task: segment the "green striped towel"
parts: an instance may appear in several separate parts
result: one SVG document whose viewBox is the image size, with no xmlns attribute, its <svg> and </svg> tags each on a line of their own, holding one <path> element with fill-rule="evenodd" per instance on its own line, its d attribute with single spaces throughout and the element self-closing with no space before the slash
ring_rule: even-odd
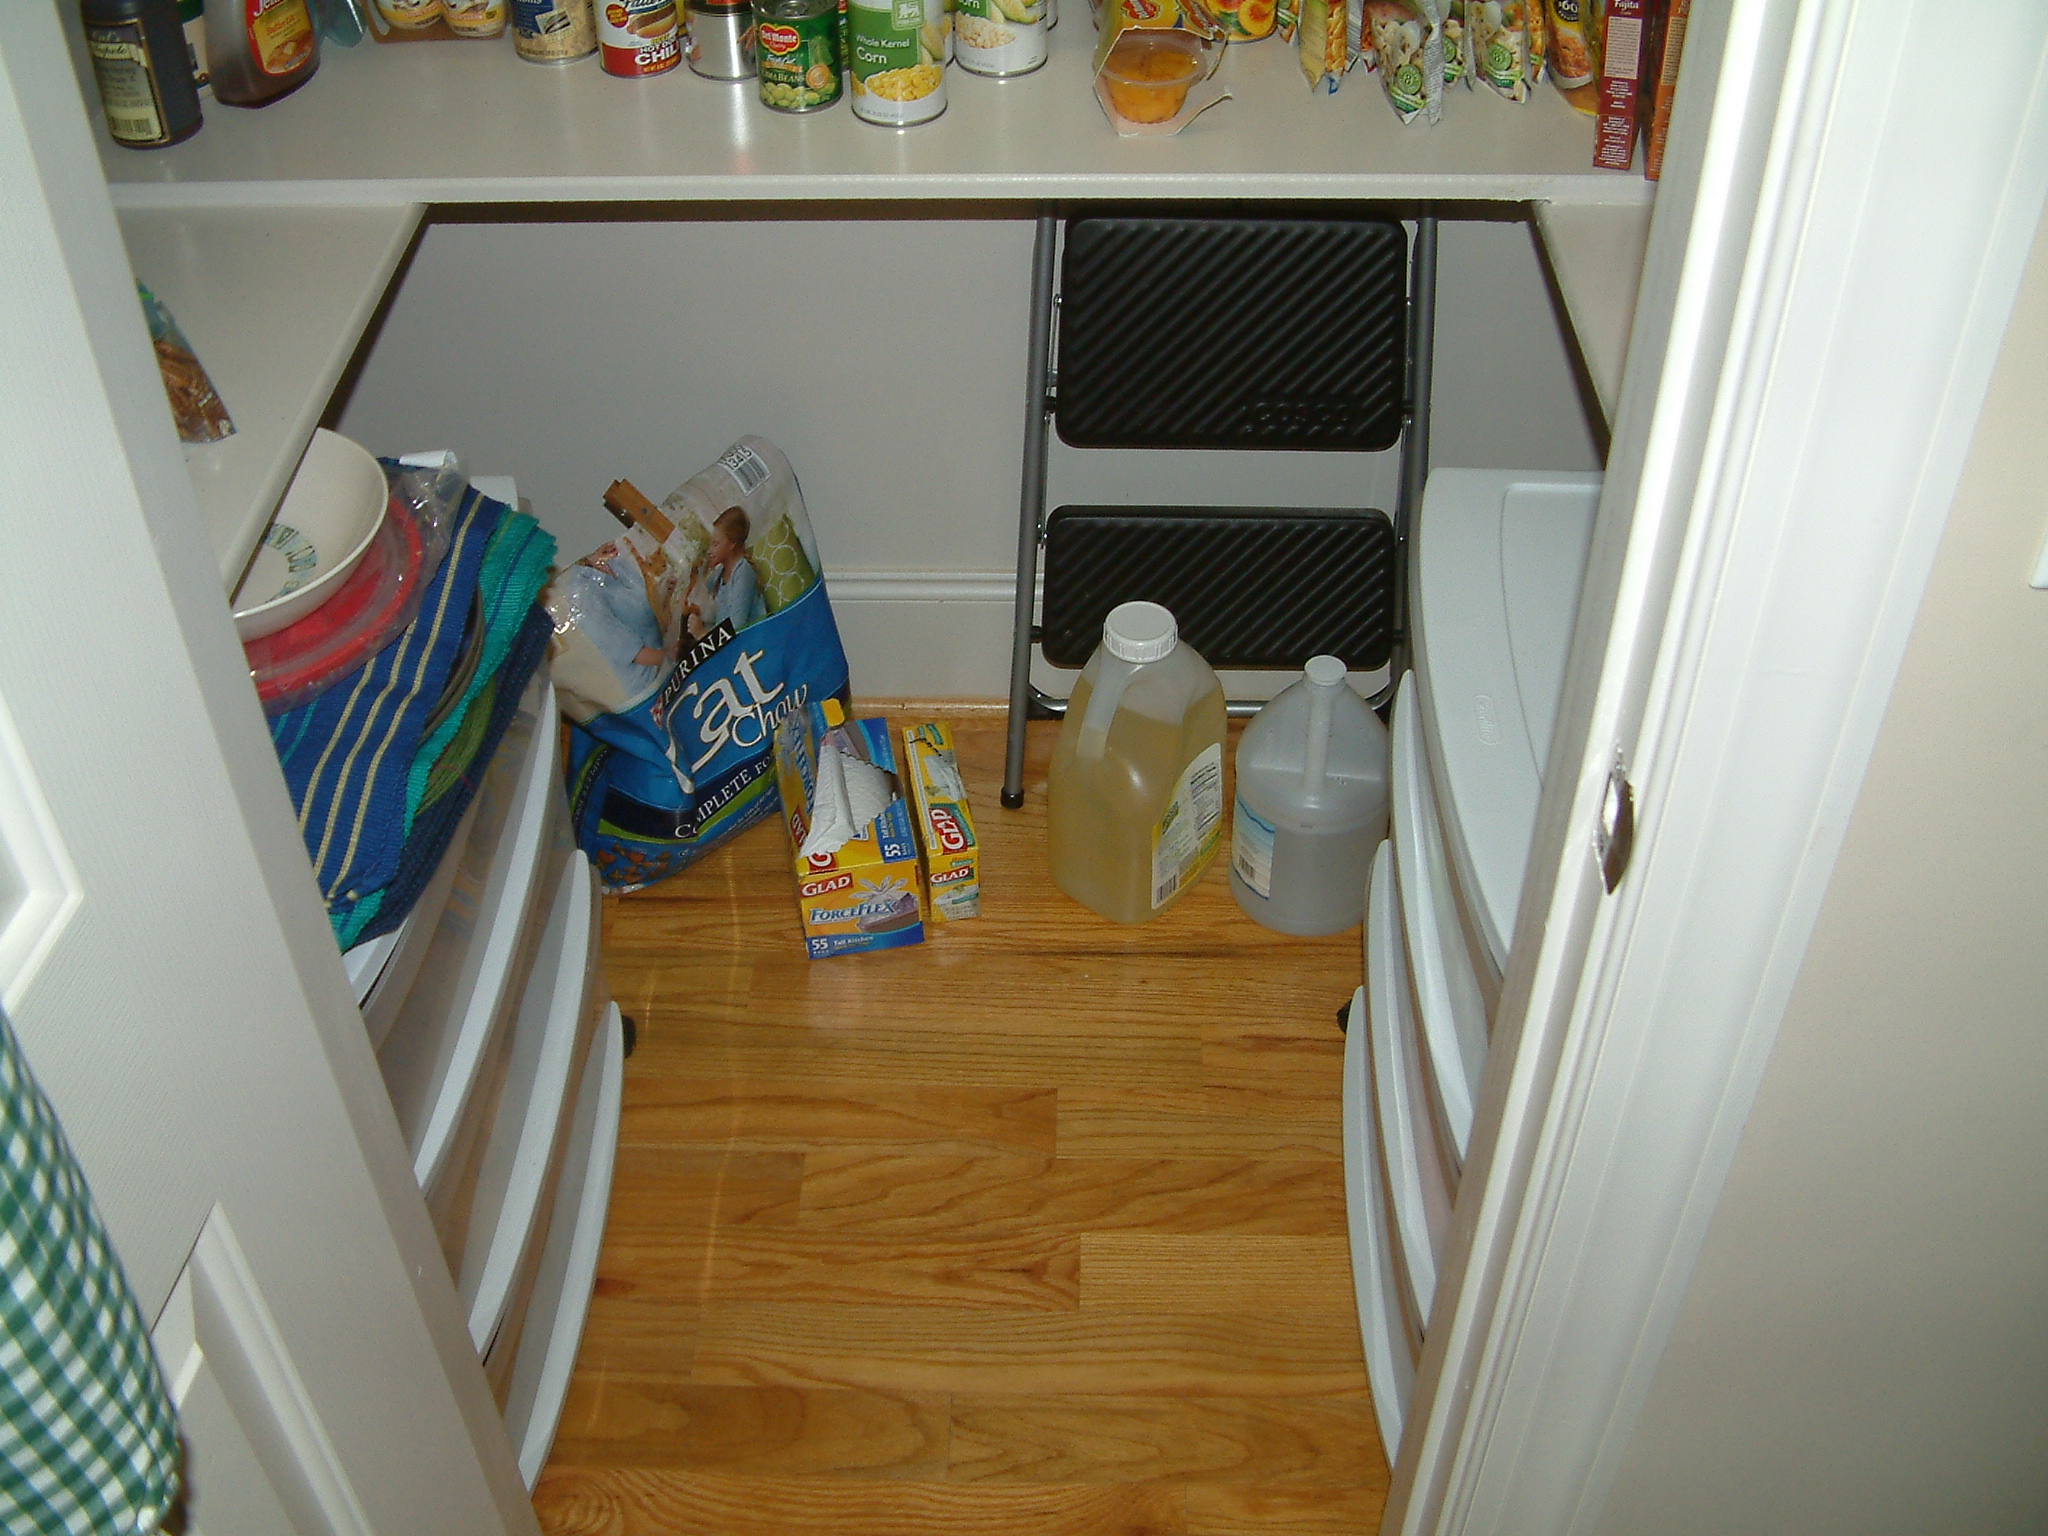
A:
<svg viewBox="0 0 2048 1536">
<path fill-rule="evenodd" d="M 90 1532 L 142 1536 L 157 1531 L 179 1494 L 180 1457 L 176 1418 L 142 1317 L 54 1112 L 30 1073 L 4 1016 L 0 1016 L 0 1530 L 11 1536 L 87 1536 Z"/>
</svg>

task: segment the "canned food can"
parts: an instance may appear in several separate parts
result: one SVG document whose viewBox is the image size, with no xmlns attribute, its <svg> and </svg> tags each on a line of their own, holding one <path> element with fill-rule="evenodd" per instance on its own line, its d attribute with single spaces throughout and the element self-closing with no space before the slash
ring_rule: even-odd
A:
<svg viewBox="0 0 2048 1536">
<path fill-rule="evenodd" d="M 987 76 L 1016 76 L 1041 68 L 1048 56 L 1044 10 L 1047 0 L 957 0 L 957 13 L 954 31 L 957 45 L 956 57 L 962 68 Z"/>
<path fill-rule="evenodd" d="M 508 9 L 507 0 L 445 0 L 444 18 L 450 30 L 462 38 L 494 38 L 502 35 L 507 23 Z"/>
<path fill-rule="evenodd" d="M 851 7 L 851 66 L 849 82 L 853 112 L 865 121 L 892 126 L 906 126 L 934 119 L 945 110 L 943 41 L 928 23 L 928 0 L 857 0 Z"/>
<path fill-rule="evenodd" d="M 596 30 L 602 67 L 607 73 L 624 78 L 643 78 L 663 74 L 675 68 L 682 60 L 682 34 L 675 0 L 596 0 Z"/>
<path fill-rule="evenodd" d="M 941 65 L 951 62 L 953 55 L 953 13 L 952 0 L 924 0 L 924 27 L 927 50 L 933 52 Z"/>
<path fill-rule="evenodd" d="M 838 0 L 762 0 L 756 7 L 756 57 L 762 103 L 783 112 L 805 112 L 826 108 L 838 100 L 843 90 L 840 62 L 844 42 Z"/>
<path fill-rule="evenodd" d="M 751 4 L 705 4 L 692 0 L 687 11 L 687 57 L 691 70 L 703 77 L 722 80 L 752 79 L 756 75 L 754 21 Z"/>
<path fill-rule="evenodd" d="M 512 0 L 512 20 L 515 50 L 522 59 L 538 63 L 566 63 L 589 56 L 598 49 L 590 0 Z"/>
<path fill-rule="evenodd" d="M 376 0 L 376 10 L 380 18 L 392 29 L 403 31 L 422 30 L 443 19 L 444 11 L 442 0 Z"/>
</svg>

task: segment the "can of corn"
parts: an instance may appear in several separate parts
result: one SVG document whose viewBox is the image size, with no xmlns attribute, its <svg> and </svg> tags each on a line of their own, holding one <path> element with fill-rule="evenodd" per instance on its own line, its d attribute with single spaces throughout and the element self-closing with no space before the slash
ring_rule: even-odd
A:
<svg viewBox="0 0 2048 1536">
<path fill-rule="evenodd" d="M 955 24 L 956 59 L 965 70 L 988 76 L 1012 76 L 1030 73 L 1044 65 L 1047 57 L 1045 9 L 1050 0 L 958 0 Z"/>
<path fill-rule="evenodd" d="M 945 110 L 943 39 L 929 24 L 927 0 L 852 0 L 850 89 L 854 114 L 865 121 L 899 127 L 930 121 Z"/>
<path fill-rule="evenodd" d="M 756 54 L 761 101 L 773 110 L 796 113 L 820 110 L 836 102 L 842 93 L 841 55 L 844 44 L 838 0 L 756 0 Z"/>
</svg>

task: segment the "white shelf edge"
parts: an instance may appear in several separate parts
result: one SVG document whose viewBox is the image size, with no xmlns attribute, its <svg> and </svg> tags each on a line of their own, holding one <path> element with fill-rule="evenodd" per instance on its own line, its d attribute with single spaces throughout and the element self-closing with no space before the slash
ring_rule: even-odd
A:
<svg viewBox="0 0 2048 1536">
<path fill-rule="evenodd" d="M 624 1063 L 623 1027 L 616 1003 L 608 1005 L 600 1028 L 601 1038 L 581 1086 L 571 1146 L 562 1173 L 565 1189 L 580 1160 L 584 1164 L 573 1214 L 558 1199 L 526 1332 L 508 1397 L 506 1422 L 526 1485 L 531 1489 L 545 1465 L 564 1404 L 592 1293 L 608 1210 L 622 1106 Z M 543 1336 L 532 1332 L 531 1321 L 552 1312 L 552 1324 Z"/>
<path fill-rule="evenodd" d="M 1534 221 L 1557 282 L 1570 325 L 1605 419 L 1611 425 L 1618 403 L 1637 294 L 1646 253 L 1653 202 L 1596 203 L 1550 198 L 1534 202 Z"/>
<path fill-rule="evenodd" d="M 584 1002 L 595 952 L 593 884 L 587 859 L 579 850 L 565 867 L 554 898 L 564 925 L 546 1000 L 538 1062 L 499 1207 L 469 1301 L 468 1325 L 474 1347 L 482 1356 L 505 1316 L 544 1199 L 546 1178 L 564 1117 L 572 1113 L 573 1078 L 578 1061 Z M 543 979 L 537 970 L 528 991 Z"/>
<path fill-rule="evenodd" d="M 1369 952 L 1366 987 L 1370 1077 L 1374 1089 L 1382 1159 L 1411 1308 L 1418 1319 L 1429 1316 L 1436 1288 L 1438 1247 L 1447 1225 L 1445 1210 L 1435 1209 L 1428 1190 L 1422 1158 L 1435 1152 L 1435 1131 L 1415 1120 L 1409 1080 L 1410 1064 L 1402 1048 L 1402 1032 L 1412 1027 L 1398 992 L 1409 985 L 1401 952 L 1391 847 L 1383 841 L 1373 861 L 1367 919 Z"/>
<path fill-rule="evenodd" d="M 1354 996 L 1344 1049 L 1342 1120 L 1347 1221 L 1355 1292 L 1372 1399 L 1389 1465 L 1398 1460 L 1405 1419 L 1413 1391 L 1416 1362 L 1399 1309 L 1398 1282 L 1385 1223 L 1386 1204 L 1374 1148 L 1376 1140 L 1365 1056 L 1367 1023 L 1364 986 Z"/>
</svg>

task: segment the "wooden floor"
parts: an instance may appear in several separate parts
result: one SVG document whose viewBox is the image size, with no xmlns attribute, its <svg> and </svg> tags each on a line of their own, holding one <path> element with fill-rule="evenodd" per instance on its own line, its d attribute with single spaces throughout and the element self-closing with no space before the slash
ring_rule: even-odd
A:
<svg viewBox="0 0 2048 1536">
<path fill-rule="evenodd" d="M 1239 913 L 1220 858 L 1193 894 L 1139 929 L 1101 921 L 1051 887 L 1044 857 L 1044 779 L 1055 727 L 1034 726 L 1027 807 L 1000 810 L 1001 716 L 953 713 L 983 853 L 984 915 L 908 950 L 811 962 L 800 947 L 785 832 L 771 822 L 659 888 L 606 902 L 605 949 L 614 995 L 638 1021 L 609 1226 L 576 1376 L 535 1507 L 556 1535 L 1081 1536 L 1374 1532 L 1389 1476 L 1369 1401 L 1344 1232 L 1337 1013 L 1362 978 L 1359 933 L 1302 941 L 1265 932 Z"/>
</svg>

